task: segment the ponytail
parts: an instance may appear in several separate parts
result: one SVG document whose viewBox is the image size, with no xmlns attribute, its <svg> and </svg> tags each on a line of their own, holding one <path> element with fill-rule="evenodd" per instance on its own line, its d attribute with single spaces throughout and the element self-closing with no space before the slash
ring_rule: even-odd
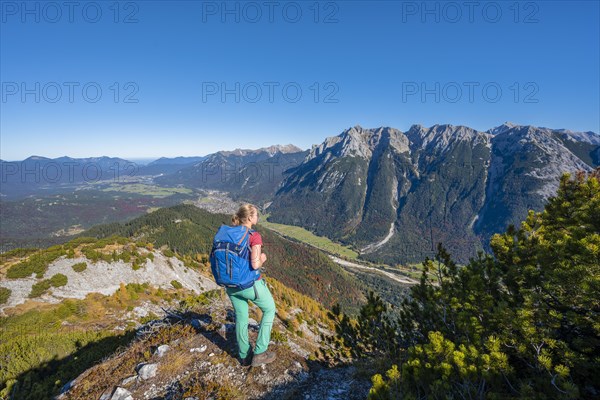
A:
<svg viewBox="0 0 600 400">
<path fill-rule="evenodd" d="M 241 205 L 237 212 L 232 216 L 231 221 L 234 226 L 240 225 L 244 223 L 249 220 L 251 216 L 258 212 L 257 207 L 249 203 L 246 203 Z"/>
</svg>

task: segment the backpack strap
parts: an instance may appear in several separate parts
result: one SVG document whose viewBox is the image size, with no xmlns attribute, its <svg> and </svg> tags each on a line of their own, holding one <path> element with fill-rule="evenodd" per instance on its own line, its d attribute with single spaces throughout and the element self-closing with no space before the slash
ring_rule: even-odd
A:
<svg viewBox="0 0 600 400">
<path fill-rule="evenodd" d="M 249 233 L 249 229 L 246 227 L 245 226 L 246 230 L 246 231 L 243 236 L 237 244 L 239 246 L 244 240 L 248 234 Z"/>
</svg>

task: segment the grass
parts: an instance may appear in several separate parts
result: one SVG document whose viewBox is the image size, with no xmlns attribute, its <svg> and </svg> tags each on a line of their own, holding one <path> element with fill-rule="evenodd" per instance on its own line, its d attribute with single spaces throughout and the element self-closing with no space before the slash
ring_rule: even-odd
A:
<svg viewBox="0 0 600 400">
<path fill-rule="evenodd" d="M 421 273 L 423 267 L 422 263 L 405 266 L 396 265 L 395 267 L 389 266 L 385 266 L 379 263 L 373 263 L 363 260 L 358 259 L 358 253 L 347 246 L 336 243 L 325 237 L 318 236 L 305 229 L 300 227 L 270 222 L 268 220 L 269 214 L 263 214 L 259 224 L 284 236 L 292 238 L 340 257 L 347 259 L 355 260 L 361 264 L 378 268 L 382 268 L 391 272 L 400 273 L 416 280 L 420 279 Z"/>
<path fill-rule="evenodd" d="M 161 198 L 167 197 L 176 194 L 193 194 L 193 190 L 186 188 L 162 187 L 137 183 L 133 184 L 116 184 L 112 183 L 107 187 L 102 189 L 102 191 L 114 191 L 128 193 L 133 193 L 151 196 Z"/>
<path fill-rule="evenodd" d="M 193 363 L 195 359 L 195 355 L 186 348 L 182 350 L 179 350 L 171 348 L 166 354 L 159 364 L 159 374 L 165 376 L 176 376 L 185 373 Z"/>
<path fill-rule="evenodd" d="M 348 246 L 341 245 L 332 241 L 326 237 L 318 236 L 301 227 L 270 222 L 268 220 L 269 214 L 265 213 L 261 217 L 259 224 L 284 236 L 292 238 L 335 255 L 348 259 L 355 260 L 361 264 L 378 268 L 382 268 L 387 271 L 401 274 L 417 280 L 420 280 L 423 263 L 411 264 L 404 266 L 398 265 L 394 266 L 384 265 L 380 263 L 373 263 L 363 260 L 358 259 L 359 254 Z"/>
<path fill-rule="evenodd" d="M 359 254 L 347 246 L 336 243 L 325 237 L 318 236 L 307 230 L 301 227 L 276 223 L 270 222 L 268 220 L 269 214 L 264 214 L 259 224 L 280 234 L 297 240 L 332 254 L 346 258 L 356 260 Z"/>
</svg>

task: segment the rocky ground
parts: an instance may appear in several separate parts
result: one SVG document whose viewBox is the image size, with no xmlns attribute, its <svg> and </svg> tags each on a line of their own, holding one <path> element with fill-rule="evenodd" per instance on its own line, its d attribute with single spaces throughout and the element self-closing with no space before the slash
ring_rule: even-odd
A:
<svg viewBox="0 0 600 400">
<path fill-rule="evenodd" d="M 174 312 L 163 320 L 150 322 L 138 329 L 138 338 L 127 348 L 88 370 L 65 386 L 58 400 L 95 399 L 109 400 L 160 399 L 184 399 L 189 400 L 212 399 L 365 399 L 371 384 L 367 376 L 359 374 L 355 366 L 341 366 L 332 369 L 311 357 L 319 346 L 319 332 L 329 333 L 322 327 L 309 327 L 305 324 L 301 325 L 302 336 L 286 331 L 282 322 L 277 316 L 272 330 L 281 334 L 273 335 L 269 350 L 276 352 L 277 358 L 273 363 L 257 367 L 246 367 L 241 365 L 237 357 L 234 314 L 227 297 L 223 294 L 202 308 L 184 312 Z M 255 342 L 259 326 L 255 319 L 250 319 L 249 332 L 251 344 Z M 252 305 L 251 315 L 258 315 L 259 311 Z"/>
<path fill-rule="evenodd" d="M 66 275 L 69 282 L 64 286 L 52 289 L 35 300 L 44 303 L 58 303 L 67 298 L 74 298 L 83 299 L 88 293 L 98 293 L 109 295 L 115 292 L 121 284 L 150 282 L 153 286 L 173 289 L 171 282 L 176 280 L 185 288 L 198 293 L 217 288 L 215 282 L 202 275 L 198 271 L 188 268 L 178 258 L 165 256 L 159 251 L 153 251 L 154 260 L 147 259 L 145 264 L 139 270 L 134 270 L 131 264 L 120 261 L 108 263 L 103 261 L 92 262 L 84 257 L 70 258 L 62 257 L 50 264 L 43 278 L 49 278 L 58 273 Z M 21 304 L 28 300 L 28 296 L 33 286 L 39 279 L 31 277 L 20 279 L 8 279 L 0 281 L 0 286 L 11 290 L 11 295 L 6 303 L 0 306 L 0 314 L 6 308 Z M 84 261 L 88 267 L 82 272 L 75 272 L 71 266 Z"/>
</svg>

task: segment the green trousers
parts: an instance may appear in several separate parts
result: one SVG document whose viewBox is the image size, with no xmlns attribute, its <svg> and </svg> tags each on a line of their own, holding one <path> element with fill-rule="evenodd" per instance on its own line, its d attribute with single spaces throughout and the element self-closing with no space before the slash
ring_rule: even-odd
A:
<svg viewBox="0 0 600 400">
<path fill-rule="evenodd" d="M 260 354 L 266 351 L 270 341 L 271 331 L 276 310 L 273 298 L 263 278 L 255 282 L 253 287 L 242 290 L 227 288 L 225 289 L 234 307 L 236 319 L 236 336 L 238 345 L 239 355 L 242 359 L 246 358 L 250 349 L 248 334 L 248 299 L 261 309 L 263 313 L 254 352 L 254 354 Z"/>
</svg>

